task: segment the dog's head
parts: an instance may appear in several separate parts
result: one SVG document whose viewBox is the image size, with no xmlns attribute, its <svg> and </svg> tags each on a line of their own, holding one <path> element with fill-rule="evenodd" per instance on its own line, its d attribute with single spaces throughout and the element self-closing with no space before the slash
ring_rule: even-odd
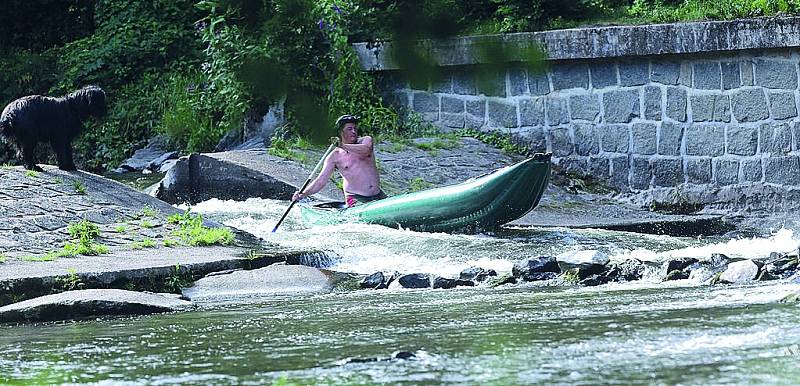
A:
<svg viewBox="0 0 800 386">
<path fill-rule="evenodd" d="M 82 88 L 68 95 L 67 99 L 68 99 L 78 105 L 82 113 L 86 116 L 104 117 L 107 113 L 106 94 L 99 86 L 91 85 Z"/>
</svg>

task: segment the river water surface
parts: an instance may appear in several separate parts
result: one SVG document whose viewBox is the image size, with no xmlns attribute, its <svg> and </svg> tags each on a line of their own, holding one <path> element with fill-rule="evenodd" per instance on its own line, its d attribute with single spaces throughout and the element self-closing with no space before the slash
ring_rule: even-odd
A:
<svg viewBox="0 0 800 386">
<path fill-rule="evenodd" d="M 707 286 L 694 279 L 660 283 L 654 271 L 643 281 L 594 287 L 573 287 L 521 285 L 492 288 L 481 287 L 449 290 L 370 290 L 314 295 L 231 299 L 201 304 L 197 311 L 173 314 L 25 326 L 0 326 L 0 383 L 21 384 L 491 384 L 800 384 L 800 306 L 776 303 L 784 296 L 799 289 L 800 284 L 777 282 L 735 286 Z M 681 238 L 596 230 L 540 229 L 512 229 L 489 235 L 456 235 L 420 233 L 377 226 L 351 225 L 303 229 L 295 212 L 276 234 L 269 233 L 287 203 L 253 198 L 245 202 L 205 201 L 192 210 L 283 245 L 322 250 L 335 261 L 331 269 L 368 274 L 377 271 L 424 272 L 453 277 L 469 265 L 509 272 L 515 259 L 597 248 L 615 259 L 636 258 L 653 261 L 680 256 L 706 257 L 718 253 L 747 258 L 765 257 L 769 252 L 795 250 L 799 242 L 792 228 L 770 230 L 762 237 L 735 240 L 722 238 Z M 416 354 L 411 360 L 390 359 L 397 350 Z"/>
</svg>

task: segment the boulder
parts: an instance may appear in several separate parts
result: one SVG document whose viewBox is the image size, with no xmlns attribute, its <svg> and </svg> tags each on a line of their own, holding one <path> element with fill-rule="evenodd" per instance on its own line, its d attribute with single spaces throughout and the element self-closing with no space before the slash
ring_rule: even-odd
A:
<svg viewBox="0 0 800 386">
<path fill-rule="evenodd" d="M 760 267 L 753 261 L 751 260 L 744 260 L 730 263 L 725 271 L 724 270 L 717 280 L 722 283 L 728 283 L 733 284 L 750 282 L 755 280 L 758 276 Z"/>
<path fill-rule="evenodd" d="M 487 285 L 491 287 L 495 287 L 507 284 L 513 284 L 517 283 L 517 277 L 512 274 L 505 274 L 492 277 L 487 281 Z"/>
<path fill-rule="evenodd" d="M 172 152 L 167 152 L 163 154 L 157 158 L 149 162 L 145 169 L 152 171 L 160 171 L 164 163 L 169 160 L 177 159 L 179 156 L 179 152 L 175 151 L 170 151 Z"/>
<path fill-rule="evenodd" d="M 610 282 L 612 281 L 617 282 L 627 282 L 641 280 L 646 270 L 646 265 L 641 260 L 635 259 L 627 259 L 622 262 L 609 264 L 603 276 Z"/>
<path fill-rule="evenodd" d="M 151 162 L 165 156 L 166 154 L 177 153 L 168 151 L 169 145 L 167 138 L 163 136 L 157 136 L 150 139 L 147 145 L 143 148 L 135 151 L 133 155 L 122 163 L 118 168 L 113 171 L 120 173 L 137 171 L 141 171 L 148 168 Z"/>
<path fill-rule="evenodd" d="M 348 275 L 335 272 L 301 265 L 284 265 L 276 264 L 263 268 L 246 271 L 236 271 L 228 274 L 202 278 L 195 282 L 193 286 L 183 290 L 183 296 L 191 300 L 203 300 L 265 295 L 284 294 L 292 294 L 303 295 L 311 293 L 324 293 L 329 292 L 338 286 L 352 278 Z"/>
<path fill-rule="evenodd" d="M 782 303 L 800 303 L 800 290 L 796 292 L 788 295 L 779 301 Z"/>
<path fill-rule="evenodd" d="M 470 267 L 460 272 L 459 278 L 462 280 L 472 281 L 479 282 L 485 281 L 488 277 L 493 276 L 497 276 L 497 272 L 491 269 L 486 269 L 479 267 Z"/>
<path fill-rule="evenodd" d="M 606 271 L 606 265 L 609 261 L 608 256 L 603 252 L 596 250 L 580 250 L 582 251 L 566 252 L 561 254 L 556 257 L 560 270 L 563 272 L 574 270 L 579 282 L 591 276 L 600 274 Z"/>
<path fill-rule="evenodd" d="M 533 281 L 540 277 L 536 274 L 544 272 L 551 272 L 560 273 L 561 271 L 555 257 L 544 256 L 515 261 L 512 269 L 512 273 L 515 278 L 520 278 L 525 281 Z"/>
<path fill-rule="evenodd" d="M 686 257 L 669 260 L 663 263 L 661 267 L 660 276 L 662 277 L 662 281 L 666 281 L 684 279 L 689 279 L 692 269 L 699 267 L 699 260 L 695 258 Z"/>
<path fill-rule="evenodd" d="M 0 307 L 0 323 L 40 322 L 79 319 L 121 315 L 140 315 L 173 311 L 185 309 L 191 306 L 190 302 L 159 294 L 113 289 L 86 289 L 44 296 Z"/>
<path fill-rule="evenodd" d="M 432 281 L 432 287 L 435 289 L 448 289 L 455 288 L 458 284 L 457 279 L 445 278 L 437 276 Z"/>
<path fill-rule="evenodd" d="M 418 273 L 408 274 L 400 276 L 395 282 L 399 287 L 412 289 L 419 288 L 431 288 L 431 282 L 429 274 Z"/>
<path fill-rule="evenodd" d="M 377 289 L 383 286 L 385 279 L 385 275 L 381 272 L 376 272 L 367 276 L 361 280 L 360 285 L 361 288 L 368 288 Z"/>
</svg>

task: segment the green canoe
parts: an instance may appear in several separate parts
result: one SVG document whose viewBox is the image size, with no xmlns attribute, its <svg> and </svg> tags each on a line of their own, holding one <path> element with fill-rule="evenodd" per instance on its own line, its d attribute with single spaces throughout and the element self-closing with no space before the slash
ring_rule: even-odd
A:
<svg viewBox="0 0 800 386">
<path fill-rule="evenodd" d="M 536 154 L 531 158 L 510 166 L 502 168 L 458 184 L 390 197 L 385 199 L 342 209 L 343 203 L 326 203 L 314 205 L 301 205 L 303 221 L 308 225 L 328 225 L 354 222 L 375 224 L 429 232 L 462 232 L 493 229 L 523 216 L 537 205 L 548 183 L 550 172 L 550 154 Z"/>
</svg>

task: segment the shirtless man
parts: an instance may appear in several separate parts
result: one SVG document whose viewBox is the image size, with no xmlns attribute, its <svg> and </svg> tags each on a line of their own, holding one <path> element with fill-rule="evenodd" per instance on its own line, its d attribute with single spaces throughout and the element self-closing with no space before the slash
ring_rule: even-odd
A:
<svg viewBox="0 0 800 386">
<path fill-rule="evenodd" d="M 324 162 L 323 168 L 319 175 L 307 188 L 303 193 L 296 191 L 291 199 L 295 201 L 314 194 L 321 190 L 329 180 L 334 169 L 338 170 L 343 179 L 343 188 L 347 205 L 351 207 L 357 204 L 387 198 L 380 188 L 380 180 L 375 161 L 373 142 L 373 138 L 369 136 L 358 137 L 357 129 L 358 117 L 351 115 L 343 115 L 337 119 L 336 123 L 339 130 L 339 143 L 337 148 L 328 155 Z"/>
</svg>

